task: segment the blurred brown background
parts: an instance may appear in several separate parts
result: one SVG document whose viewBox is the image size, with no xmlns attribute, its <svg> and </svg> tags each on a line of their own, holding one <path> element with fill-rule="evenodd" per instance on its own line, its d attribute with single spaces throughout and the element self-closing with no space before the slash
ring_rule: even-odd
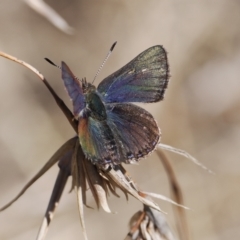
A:
<svg viewBox="0 0 240 240">
<path fill-rule="evenodd" d="M 44 61 L 43 57 L 48 57 L 57 63 L 64 59 L 78 77 L 85 77 L 91 81 L 112 43 L 117 40 L 118 44 L 97 80 L 96 85 L 102 79 L 125 64 L 142 51 L 153 45 L 160 44 L 167 49 L 172 77 L 163 102 L 144 105 L 156 118 L 162 131 L 162 143 L 186 150 L 214 171 L 217 175 L 211 175 L 182 157 L 167 153 L 171 160 L 184 194 L 185 204 L 192 209 L 187 214 L 191 239 L 195 240 L 240 239 L 240 167 L 240 127 L 240 1 L 210 0 L 171 0 L 108 0 L 84 1 L 76 0 L 46 1 L 75 29 L 75 34 L 69 35 L 59 30 L 28 6 L 24 1 L 2 0 L 0 4 L 0 50 L 4 51 L 26 61 L 35 67 L 43 74 L 66 103 L 71 107 L 60 77 L 60 71 Z M 64 142 L 75 134 L 45 87 L 32 72 L 6 59 L 0 58 L 0 205 L 4 204 L 17 194 L 22 187 Z M 58 170 L 56 165 L 27 191 L 23 197 L 10 208 L 0 214 L 0 240 L 18 240 L 35 239 L 47 205 Z M 96 210 L 86 209 L 85 214 L 89 239 L 123 239 L 128 230 L 127 225 L 131 216 L 143 207 L 138 201 L 132 198 L 127 203 L 123 195 L 120 199 L 111 196 L 109 202 L 111 209 L 118 214 L 106 214 L 103 210 L 97 211 L 90 193 L 88 204 L 94 206 Z M 83 239 L 77 211 L 76 197 L 74 193 L 68 194 L 71 185 L 68 184 L 46 239 Z M 165 172 L 155 153 L 135 166 L 125 166 L 142 189 L 170 196 L 169 186 Z M 175 230 L 175 222 L 171 204 L 158 201 L 161 208 L 168 213 L 167 218 L 170 225 Z"/>
</svg>

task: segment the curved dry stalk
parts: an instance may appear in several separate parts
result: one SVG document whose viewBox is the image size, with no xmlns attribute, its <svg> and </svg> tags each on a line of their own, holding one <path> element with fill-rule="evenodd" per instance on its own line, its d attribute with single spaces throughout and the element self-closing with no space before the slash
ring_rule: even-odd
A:
<svg viewBox="0 0 240 240">
<path fill-rule="evenodd" d="M 127 192 L 143 203 L 161 212 L 163 212 L 156 203 L 155 203 L 148 197 L 147 197 L 139 191 L 137 187 L 129 177 L 124 174 L 121 170 L 119 166 L 115 166 L 115 168 L 108 171 L 108 176 L 112 178 L 112 179 L 116 184 L 119 188 L 123 189 L 124 192 Z"/>
<path fill-rule="evenodd" d="M 70 26 L 69 25 L 55 10 L 48 5 L 42 0 L 25 0 L 26 3 L 33 9 L 48 20 L 56 27 L 65 33 L 68 34 L 72 35 L 74 33 L 74 29 Z"/>
<path fill-rule="evenodd" d="M 163 151 L 158 149 L 157 153 L 162 162 L 165 169 L 167 173 L 168 178 L 170 182 L 172 195 L 176 202 L 181 205 L 184 205 L 183 197 L 182 192 L 176 177 L 173 169 L 167 157 L 164 153 Z M 189 240 L 189 234 L 187 220 L 186 216 L 185 211 L 183 208 L 174 206 L 175 212 L 177 218 L 176 222 L 178 230 L 180 237 L 180 239 L 185 240 Z"/>
<path fill-rule="evenodd" d="M 142 193 L 140 194 L 144 194 L 148 196 L 162 200 L 170 203 L 177 206 L 187 210 L 191 209 L 187 207 L 178 203 L 167 197 L 163 195 L 155 193 L 143 191 L 139 191 Z"/>
<path fill-rule="evenodd" d="M 37 69 L 22 60 L 18 59 L 15 57 L 1 51 L 0 52 L 0 56 L 1 56 L 12 61 L 24 66 L 36 74 L 42 81 L 50 92 L 57 104 L 64 114 L 75 131 L 77 133 L 78 130 L 77 129 L 78 124 L 74 117 L 72 113 L 65 104 L 62 99 L 58 97 L 58 96 L 46 79 Z"/>
<path fill-rule="evenodd" d="M 161 149 L 169 151 L 183 156 L 190 160 L 194 163 L 210 173 L 211 174 L 216 174 L 213 171 L 209 169 L 203 164 L 187 152 L 183 150 L 172 147 L 172 146 L 160 143 L 161 144 L 158 144 L 159 149 Z"/>
<path fill-rule="evenodd" d="M 37 240 L 44 240 L 44 239 L 46 235 L 50 224 L 53 219 L 54 215 L 54 214 L 58 205 L 65 186 L 69 176 L 71 175 L 71 169 L 69 168 L 73 150 L 69 150 L 59 161 L 59 165 L 58 163 L 60 169 L 54 186 L 48 206 L 43 220 L 37 236 Z"/>
<path fill-rule="evenodd" d="M 29 64 L 21 60 L 16 58 L 16 57 L 10 55 L 4 52 L 0 51 L 0 56 L 1 56 L 14 62 L 19 63 L 19 64 L 24 66 L 29 69 L 33 72 L 43 81 L 45 79 L 44 77 L 39 71 Z"/>
<path fill-rule="evenodd" d="M 21 197 L 30 186 L 36 181 L 49 169 L 68 151 L 73 148 L 76 141 L 77 137 L 75 137 L 69 140 L 61 146 L 49 160 L 40 170 L 24 187 L 16 197 L 0 209 L 0 211 L 2 211 L 6 209 L 10 206 Z"/>
<path fill-rule="evenodd" d="M 58 205 L 65 186 L 69 175 L 60 169 L 60 170 L 57 177 L 52 193 L 46 212 L 37 236 L 37 240 L 42 240 L 44 239 L 46 235 L 50 224 L 54 216 L 54 214 Z"/>
</svg>

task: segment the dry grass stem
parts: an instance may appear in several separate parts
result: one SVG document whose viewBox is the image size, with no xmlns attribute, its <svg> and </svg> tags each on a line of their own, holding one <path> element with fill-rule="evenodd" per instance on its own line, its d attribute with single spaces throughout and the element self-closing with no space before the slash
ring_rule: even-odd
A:
<svg viewBox="0 0 240 240">
<path fill-rule="evenodd" d="M 73 138 L 69 140 L 58 149 L 57 151 L 50 159 L 40 170 L 24 187 L 16 197 L 0 209 L 1 212 L 9 207 L 22 196 L 27 189 L 35 182 L 60 159 L 62 156 L 63 155 L 73 147 L 73 145 L 76 141 L 76 137 Z"/>
<path fill-rule="evenodd" d="M 157 150 L 157 153 L 159 157 L 162 162 L 168 177 L 170 183 L 170 187 L 172 194 L 173 199 L 180 205 L 184 205 L 183 196 L 182 192 L 173 169 L 167 157 L 162 150 Z M 189 240 L 189 233 L 186 215 L 185 211 L 182 207 L 174 206 L 175 213 L 176 217 L 176 223 L 180 238 L 180 239 L 185 240 Z"/>
<path fill-rule="evenodd" d="M 64 18 L 63 18 L 52 8 L 42 0 L 24 0 L 28 5 L 30 7 L 38 13 L 44 17 L 56 27 L 60 30 L 67 34 L 73 35 L 72 34 L 74 33 L 74 29 L 66 22 Z"/>
<path fill-rule="evenodd" d="M 175 148 L 171 146 L 164 144 L 160 143 L 158 146 L 159 149 L 161 149 L 169 151 L 183 156 L 190 160 L 194 163 L 210 173 L 211 174 L 216 174 L 213 171 L 209 169 L 199 161 L 187 152 L 183 150 Z"/>
</svg>

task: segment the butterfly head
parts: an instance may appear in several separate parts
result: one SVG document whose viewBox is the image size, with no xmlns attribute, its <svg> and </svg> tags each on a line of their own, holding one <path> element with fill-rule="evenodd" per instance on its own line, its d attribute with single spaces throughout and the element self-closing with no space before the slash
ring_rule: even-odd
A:
<svg viewBox="0 0 240 240">
<path fill-rule="evenodd" d="M 86 81 L 86 78 L 83 78 L 82 81 L 82 89 L 84 94 L 87 94 L 96 90 L 96 87 L 95 86 L 91 84 Z"/>
</svg>

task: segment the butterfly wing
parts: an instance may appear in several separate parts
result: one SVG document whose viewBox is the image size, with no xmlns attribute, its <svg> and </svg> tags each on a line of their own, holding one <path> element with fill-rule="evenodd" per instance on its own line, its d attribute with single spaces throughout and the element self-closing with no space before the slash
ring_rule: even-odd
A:
<svg viewBox="0 0 240 240">
<path fill-rule="evenodd" d="M 123 67 L 103 80 L 99 85 L 97 89 L 105 103 L 124 102 L 156 102 L 162 100 L 164 95 L 165 90 L 168 84 L 169 73 L 169 69 L 167 60 L 167 56 L 166 52 L 162 46 L 157 45 L 150 48 L 146 50 L 140 54 L 135 58 Z"/>
<path fill-rule="evenodd" d="M 128 103 L 121 104 L 121 103 L 106 104 L 107 120 L 107 124 L 111 129 L 120 155 L 119 162 L 122 161 L 127 163 L 132 162 L 129 160 L 137 160 L 142 157 L 143 157 L 155 149 L 155 147 L 159 141 L 161 134 L 156 122 L 151 114 L 145 110 L 135 105 Z"/>
<path fill-rule="evenodd" d="M 91 117 L 87 116 L 81 115 L 79 119 L 78 132 L 80 143 L 84 153 L 86 157 L 94 163 L 102 164 L 113 163 L 117 163 L 119 157 L 118 151 L 115 140 L 113 134 L 111 130 L 105 121 L 99 121 Z"/>
<path fill-rule="evenodd" d="M 106 109 L 107 117 L 105 121 L 100 121 L 88 116 L 81 115 L 79 119 L 79 137 L 81 145 L 86 157 L 90 159 L 93 163 L 104 164 L 119 164 L 122 162 L 129 163 L 142 157 L 153 151 L 160 138 L 160 131 L 152 115 L 145 110 L 139 107 L 129 103 L 123 104 L 114 103 L 112 104 L 107 104 Z"/>
<path fill-rule="evenodd" d="M 62 67 L 62 78 L 66 89 L 73 103 L 73 110 L 75 117 L 78 117 L 80 112 L 85 106 L 85 99 L 82 88 L 79 81 L 78 81 L 69 68 L 65 62 L 62 62 L 61 69 Z"/>
</svg>

